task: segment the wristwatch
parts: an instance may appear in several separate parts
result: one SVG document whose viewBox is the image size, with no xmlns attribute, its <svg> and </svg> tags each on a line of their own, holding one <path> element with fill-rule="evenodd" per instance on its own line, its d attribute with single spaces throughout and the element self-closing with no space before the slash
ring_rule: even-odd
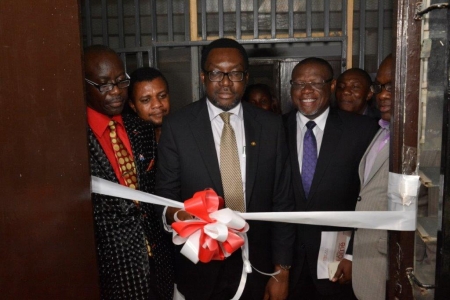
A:
<svg viewBox="0 0 450 300">
<path fill-rule="evenodd" d="M 284 265 L 280 264 L 279 266 L 282 270 L 286 270 L 286 271 L 290 269 L 292 267 L 289 265 Z"/>
</svg>

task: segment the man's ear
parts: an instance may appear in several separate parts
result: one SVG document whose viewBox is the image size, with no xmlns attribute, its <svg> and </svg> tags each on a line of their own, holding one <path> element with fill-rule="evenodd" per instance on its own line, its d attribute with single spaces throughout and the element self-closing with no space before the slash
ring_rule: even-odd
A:
<svg viewBox="0 0 450 300">
<path fill-rule="evenodd" d="M 331 93 L 333 94 L 335 93 L 336 83 L 337 82 L 336 79 L 333 79 L 331 82 Z"/>
<path fill-rule="evenodd" d="M 129 100 L 128 102 L 130 107 L 131 107 L 134 112 L 137 112 L 136 109 L 135 105 L 132 100 Z"/>
<path fill-rule="evenodd" d="M 205 84 L 205 77 L 206 73 L 205 75 L 204 71 L 201 71 L 200 76 L 200 78 L 203 84 Z"/>
<path fill-rule="evenodd" d="M 371 100 L 373 96 L 373 92 L 372 91 L 371 92 L 369 88 L 369 92 L 367 96 L 366 101 L 370 101 Z"/>
</svg>

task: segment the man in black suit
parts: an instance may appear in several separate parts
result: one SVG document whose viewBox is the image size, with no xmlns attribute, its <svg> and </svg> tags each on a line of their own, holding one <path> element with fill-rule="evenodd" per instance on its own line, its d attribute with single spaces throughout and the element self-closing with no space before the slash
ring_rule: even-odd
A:
<svg viewBox="0 0 450 300">
<path fill-rule="evenodd" d="M 335 88 L 335 82 L 330 64 L 325 60 L 312 57 L 302 61 L 292 70 L 291 85 L 291 99 L 297 110 L 286 115 L 286 124 L 290 153 L 293 188 L 297 211 L 354 211 L 359 189 L 358 164 L 377 129 L 376 121 L 366 117 L 330 108 L 330 98 Z M 290 285 L 290 299 L 352 299 L 351 285 L 340 284 L 351 281 L 351 256 L 346 256 L 339 265 L 337 277 L 340 283 L 325 279 L 318 279 L 317 272 L 318 258 L 322 232 L 351 230 L 344 228 L 325 226 L 297 225 L 297 232 Z M 347 253 L 352 253 L 350 244 Z M 311 157 L 314 161 L 311 168 Z M 314 151 L 312 156 L 310 151 Z"/>
<path fill-rule="evenodd" d="M 156 189 L 157 194 L 178 201 L 184 201 L 192 197 L 195 192 L 212 187 L 225 201 L 228 206 L 225 187 L 220 153 L 223 149 L 221 139 L 225 121 L 221 116 L 231 113 L 230 122 L 234 132 L 240 171 L 234 172 L 235 182 L 239 182 L 238 190 L 242 195 L 243 211 L 255 212 L 289 211 L 293 209 L 293 200 L 289 197 L 290 179 L 288 153 L 282 121 L 280 117 L 241 101 L 248 79 L 248 58 L 245 49 L 236 41 L 223 38 L 212 42 L 203 50 L 201 64 L 202 69 L 201 78 L 206 90 L 206 97 L 187 106 L 168 117 L 163 123 L 162 132 L 158 148 L 158 167 Z M 269 299 L 284 299 L 287 295 L 289 270 L 291 262 L 294 233 L 294 225 L 266 222 L 249 222 L 250 228 L 248 235 L 249 241 L 250 261 L 255 268 L 263 272 L 281 271 L 276 280 L 260 274 L 254 270 L 249 276 L 241 299 L 263 299 L 264 295 Z M 188 299 L 231 299 L 235 294 L 241 278 L 242 265 L 241 250 L 237 251 L 223 261 L 199 262 L 195 264 L 180 254 L 176 248 L 175 272 L 179 291 Z M 165 215 L 168 223 L 172 223 L 176 209 L 168 208 Z M 181 212 L 176 215 L 182 220 L 192 218 L 186 213 Z"/>
<path fill-rule="evenodd" d="M 91 175 L 98 177 L 149 193 L 154 193 L 156 145 L 153 128 L 135 115 L 120 116 L 127 97 L 129 82 L 122 61 L 114 51 L 101 45 L 87 47 L 84 54 L 89 146 Z M 92 194 L 95 234 L 98 258 L 101 294 L 102 299 L 159 299 L 170 300 L 173 296 L 173 270 L 170 244 L 160 225 L 159 219 L 152 205 L 98 194 Z"/>
</svg>

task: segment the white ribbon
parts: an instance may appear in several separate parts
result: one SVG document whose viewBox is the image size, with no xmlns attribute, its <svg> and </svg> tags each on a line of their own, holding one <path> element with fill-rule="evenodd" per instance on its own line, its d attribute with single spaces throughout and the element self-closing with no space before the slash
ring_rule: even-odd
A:
<svg viewBox="0 0 450 300">
<path fill-rule="evenodd" d="M 342 211 L 322 212 L 283 212 L 261 213 L 241 213 L 240 215 L 247 220 L 257 220 L 301 224 L 318 225 L 344 227 L 388 230 L 409 231 L 414 231 L 416 228 L 415 211 L 358 211 Z"/>
<path fill-rule="evenodd" d="M 409 211 L 361 211 L 305 212 L 280 212 L 258 213 L 238 213 L 244 220 L 257 220 L 264 221 L 283 222 L 299 224 L 320 225 L 344 227 L 406 231 L 414 231 L 416 228 L 416 210 Z M 92 179 L 92 192 L 122 198 L 136 200 L 143 202 L 160 205 L 184 208 L 183 203 L 139 191 L 93 176 Z"/>
<path fill-rule="evenodd" d="M 390 182 L 389 189 L 389 208 L 397 211 L 368 211 L 292 212 L 246 213 L 234 212 L 228 209 L 223 209 L 210 214 L 211 218 L 215 219 L 219 222 L 209 224 L 204 227 L 206 234 L 215 239 L 222 242 L 226 240 L 228 233 L 228 228 L 232 228 L 246 241 L 242 247 L 243 269 L 240 284 L 236 293 L 232 299 L 239 299 L 244 289 L 247 275 L 253 271 L 249 260 L 248 249 L 248 242 L 246 234 L 236 230 L 248 225 L 244 220 L 253 220 L 302 224 L 358 228 L 406 231 L 414 231 L 416 227 L 416 214 L 417 196 L 413 192 L 418 185 L 418 176 L 412 176 L 390 173 L 389 178 Z M 139 191 L 96 177 L 92 175 L 92 192 L 96 193 L 154 204 L 184 209 L 183 203 Z M 200 230 L 185 238 L 178 236 L 173 239 L 175 244 L 184 244 L 181 253 L 196 264 L 198 261 Z M 401 202 L 397 199 L 403 199 L 402 205 L 392 205 Z M 231 254 L 224 252 L 227 257 Z"/>
<path fill-rule="evenodd" d="M 179 208 L 184 208 L 183 203 L 143 192 L 115 183 L 109 181 L 95 176 L 91 176 L 91 187 L 92 193 L 96 193 L 116 197 L 132 200 L 137 200 L 142 202 L 154 204 Z"/>
</svg>

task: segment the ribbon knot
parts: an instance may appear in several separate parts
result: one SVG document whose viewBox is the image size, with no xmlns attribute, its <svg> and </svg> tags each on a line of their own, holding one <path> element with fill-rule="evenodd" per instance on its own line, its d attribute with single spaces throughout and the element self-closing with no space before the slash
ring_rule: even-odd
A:
<svg viewBox="0 0 450 300">
<path fill-rule="evenodd" d="M 244 233 L 248 231 L 249 227 L 245 220 L 232 210 L 227 208 L 223 209 L 224 203 L 223 199 L 216 194 L 212 189 L 208 189 L 195 193 L 192 198 L 184 202 L 184 210 L 197 218 L 196 219 L 183 221 L 176 221 L 171 225 L 174 230 L 173 237 L 173 243 L 179 245 L 185 243 L 180 252 L 193 262 L 196 263 L 199 261 L 206 263 L 212 260 L 223 260 L 245 244 L 246 239 Z"/>
</svg>

